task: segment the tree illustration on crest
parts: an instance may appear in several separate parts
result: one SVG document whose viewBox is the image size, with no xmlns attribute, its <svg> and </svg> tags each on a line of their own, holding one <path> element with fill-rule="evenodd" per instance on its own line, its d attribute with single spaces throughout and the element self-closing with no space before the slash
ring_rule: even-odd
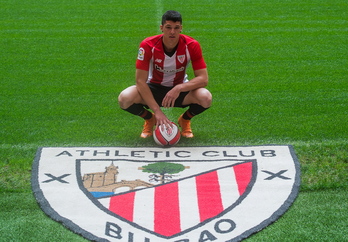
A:
<svg viewBox="0 0 348 242">
<path fill-rule="evenodd" d="M 158 162 L 156 163 L 150 164 L 142 167 L 142 172 L 152 173 L 152 175 L 148 176 L 151 178 L 150 181 L 160 182 L 161 184 L 165 184 L 164 183 L 172 180 L 172 174 L 175 174 L 185 170 L 185 166 L 181 164 L 172 163 L 166 162 Z"/>
</svg>

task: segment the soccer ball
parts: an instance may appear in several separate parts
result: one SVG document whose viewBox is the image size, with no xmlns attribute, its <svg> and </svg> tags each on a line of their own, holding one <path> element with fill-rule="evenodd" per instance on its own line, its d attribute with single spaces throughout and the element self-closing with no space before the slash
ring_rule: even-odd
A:
<svg viewBox="0 0 348 242">
<path fill-rule="evenodd" d="M 178 127 L 175 123 L 171 122 L 172 126 L 171 127 L 167 127 L 167 126 L 163 124 L 156 127 L 156 128 L 153 132 L 154 141 L 159 145 L 162 146 L 172 146 L 178 143 L 180 139 L 181 135 L 180 136 L 180 131 Z"/>
</svg>

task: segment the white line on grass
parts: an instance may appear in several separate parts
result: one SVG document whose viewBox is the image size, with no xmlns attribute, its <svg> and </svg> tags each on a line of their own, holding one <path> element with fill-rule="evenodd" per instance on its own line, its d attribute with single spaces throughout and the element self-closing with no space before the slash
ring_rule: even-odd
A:
<svg viewBox="0 0 348 242">
<path fill-rule="evenodd" d="M 163 1 L 161 0 L 157 0 L 155 1 L 156 13 L 156 21 L 157 21 L 161 20 L 163 13 Z"/>
</svg>

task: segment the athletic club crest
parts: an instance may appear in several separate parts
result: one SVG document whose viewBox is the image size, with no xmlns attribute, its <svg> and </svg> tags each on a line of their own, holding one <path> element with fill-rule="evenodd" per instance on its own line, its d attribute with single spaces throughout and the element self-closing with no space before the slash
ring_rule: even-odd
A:
<svg viewBox="0 0 348 242">
<path fill-rule="evenodd" d="M 185 59 L 185 55 L 178 55 L 177 58 L 178 60 L 181 64 L 184 63 Z"/>
<path fill-rule="evenodd" d="M 300 183 L 299 164 L 291 146 L 251 146 L 247 147 L 173 147 L 169 149 L 155 148 L 98 147 L 66 148 L 39 148 L 33 167 L 32 188 L 41 208 L 53 219 L 64 224 L 68 228 L 88 239 L 99 241 L 152 242 L 162 241 L 179 242 L 202 241 L 239 241 L 260 230 L 276 220 L 285 212 L 296 198 Z"/>
</svg>

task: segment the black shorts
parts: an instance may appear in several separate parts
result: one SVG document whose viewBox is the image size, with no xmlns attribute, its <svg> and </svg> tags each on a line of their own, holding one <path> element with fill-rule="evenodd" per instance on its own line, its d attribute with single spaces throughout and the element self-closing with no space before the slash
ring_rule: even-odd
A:
<svg viewBox="0 0 348 242">
<path fill-rule="evenodd" d="M 156 84 L 148 83 L 148 85 L 150 88 L 154 97 L 154 98 L 159 106 L 162 107 L 162 101 L 167 93 L 172 89 L 172 87 L 168 87 Z M 184 105 L 182 104 L 184 100 L 184 99 L 189 92 L 181 92 L 178 97 L 175 101 L 174 107 L 181 107 L 183 108 L 188 106 L 189 105 Z"/>
</svg>

